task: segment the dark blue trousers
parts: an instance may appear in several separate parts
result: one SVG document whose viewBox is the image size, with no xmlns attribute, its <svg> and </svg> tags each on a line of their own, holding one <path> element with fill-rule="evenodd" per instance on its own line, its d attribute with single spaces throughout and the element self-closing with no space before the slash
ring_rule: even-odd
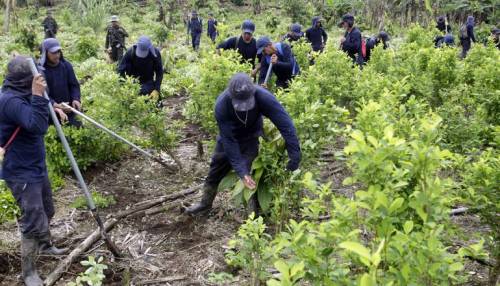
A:
<svg viewBox="0 0 500 286">
<path fill-rule="evenodd" d="M 191 34 L 192 38 L 192 46 L 194 50 L 198 50 L 198 49 L 200 45 L 201 35 L 201 33 L 193 33 Z"/>
<path fill-rule="evenodd" d="M 214 153 L 213 153 L 210 165 L 209 173 L 206 180 L 205 184 L 210 187 L 217 188 L 219 184 L 222 180 L 232 169 L 229 159 L 225 153 L 223 145 L 218 137 L 217 141 Z M 259 144 L 258 137 L 250 140 L 239 142 L 241 152 L 249 170 L 251 170 L 251 166 L 254 159 L 258 156 Z"/>
<path fill-rule="evenodd" d="M 7 185 L 11 191 L 21 211 L 21 216 L 18 221 L 20 225 L 23 236 L 27 238 L 38 238 L 45 235 L 49 232 L 49 224 L 55 213 L 52 196 L 51 184 L 47 176 L 43 182 L 35 183 L 23 183 L 6 181 Z"/>
<path fill-rule="evenodd" d="M 215 43 L 217 35 L 217 32 L 212 32 L 214 33 L 210 33 L 209 36 L 213 43 Z"/>
</svg>

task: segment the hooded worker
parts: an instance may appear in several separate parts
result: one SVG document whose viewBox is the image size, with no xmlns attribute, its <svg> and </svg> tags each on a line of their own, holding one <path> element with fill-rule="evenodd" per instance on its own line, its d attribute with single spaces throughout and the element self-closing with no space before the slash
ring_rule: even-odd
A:
<svg viewBox="0 0 500 286">
<path fill-rule="evenodd" d="M 52 197 L 52 192 L 46 166 L 44 138 L 49 125 L 49 101 L 42 96 L 46 88 L 46 82 L 42 76 L 33 77 L 27 57 L 17 56 L 9 62 L 0 97 L 0 146 L 5 146 L 8 141 L 12 142 L 5 150 L 5 157 L 2 163 L 2 176 L 21 210 L 21 215 L 18 220 L 21 232 L 21 259 L 22 277 L 26 286 L 42 286 L 43 283 L 37 272 L 35 262 L 38 254 L 61 255 L 65 253 L 67 249 L 59 249 L 52 245 L 49 228 L 50 222 L 55 213 Z"/>
<path fill-rule="evenodd" d="M 466 57 L 468 52 L 471 48 L 472 42 L 476 43 L 476 39 L 474 33 L 475 20 L 473 16 L 468 16 L 467 19 L 466 23 L 462 26 L 459 32 L 460 38 L 460 42 L 462 47 L 462 51 L 461 56 L 462 59 Z"/>
<path fill-rule="evenodd" d="M 149 37 L 145 36 L 140 36 L 136 44 L 129 49 L 123 58 L 118 68 L 118 71 L 122 77 L 129 76 L 138 79 L 141 86 L 140 93 L 142 95 L 151 95 L 152 98 L 157 99 L 159 98 L 163 76 L 163 68 L 160 51 L 154 47 Z"/>
<path fill-rule="evenodd" d="M 287 169 L 291 171 L 298 169 L 301 157 L 300 147 L 293 121 L 273 94 L 261 87 L 255 85 L 247 74 L 239 73 L 232 77 L 226 90 L 218 96 L 215 106 L 215 116 L 219 129 L 215 150 L 210 165 L 210 169 L 204 185 L 204 193 L 200 202 L 184 209 L 187 214 L 193 215 L 207 213 L 211 208 L 217 193 L 218 185 L 227 174 L 233 169 L 241 180 L 246 188 L 255 190 L 256 184 L 252 177 L 251 166 L 259 151 L 259 139 L 263 134 L 263 117 L 268 117 L 280 132 L 284 140 L 289 159 Z M 249 202 L 251 211 L 258 212 L 257 196 L 253 195 Z"/>
<path fill-rule="evenodd" d="M 40 65 L 44 68 L 44 73 L 48 88 L 48 94 L 57 114 L 61 121 L 67 121 L 72 126 L 77 127 L 81 127 L 82 123 L 77 119 L 75 114 L 68 108 L 63 105 L 64 103 L 78 110 L 81 110 L 81 96 L 80 85 L 76 77 L 72 64 L 63 57 L 62 49 L 59 41 L 53 38 L 48 38 L 43 41 L 42 46 L 42 53 L 40 61 Z"/>
<path fill-rule="evenodd" d="M 322 18 L 317 16 L 312 19 L 312 26 L 308 29 L 307 29 L 305 34 L 307 39 L 311 44 L 313 51 L 318 52 L 318 51 L 322 52 L 323 51 L 328 39 L 328 36 L 326 32 L 322 26 Z"/>
<path fill-rule="evenodd" d="M 53 16 L 52 11 L 49 10 L 48 9 L 46 18 L 43 20 L 42 25 L 44 29 L 45 34 L 45 38 L 55 38 L 58 31 L 58 25 L 54 17 Z"/>
</svg>

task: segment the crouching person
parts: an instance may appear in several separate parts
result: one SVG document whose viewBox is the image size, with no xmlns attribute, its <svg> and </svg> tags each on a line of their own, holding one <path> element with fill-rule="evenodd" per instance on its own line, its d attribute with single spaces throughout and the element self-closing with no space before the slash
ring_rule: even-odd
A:
<svg viewBox="0 0 500 286">
<path fill-rule="evenodd" d="M 253 160 L 257 157 L 259 146 L 259 137 L 263 135 L 263 116 L 268 117 L 278 129 L 284 138 L 289 160 L 287 170 L 294 171 L 299 167 L 301 153 L 295 127 L 292 120 L 283 107 L 274 96 L 264 88 L 254 85 L 251 79 L 247 74 L 240 73 L 233 76 L 229 83 L 228 87 L 217 99 L 215 109 L 215 115 L 219 130 L 215 150 L 211 160 L 209 174 L 205 181 L 203 197 L 199 203 L 184 209 L 186 213 L 191 215 L 203 213 L 205 214 L 212 208 L 212 204 L 216 196 L 218 185 L 233 168 L 247 189 L 256 189 L 256 184 L 251 175 L 251 168 Z M 257 213 L 258 209 L 257 197 L 255 193 L 249 202 L 250 209 Z"/>
<path fill-rule="evenodd" d="M 22 236 L 21 242 L 22 276 L 25 284 L 29 286 L 39 286 L 44 285 L 35 268 L 35 261 L 38 253 L 54 255 L 60 255 L 65 253 L 67 249 L 58 249 L 51 244 L 49 227 L 50 221 L 54 214 L 51 186 L 49 180 L 45 160 L 45 152 L 44 137 L 48 128 L 49 111 L 48 107 L 49 101 L 42 96 L 47 86 L 43 76 L 33 77 L 27 57 L 17 56 L 9 62 L 0 97 L 0 145 L 4 146 L 18 127 L 20 127 L 20 131 L 7 149 L 2 164 L 2 177 L 11 191 L 21 211 L 21 216 L 19 220 Z"/>
</svg>

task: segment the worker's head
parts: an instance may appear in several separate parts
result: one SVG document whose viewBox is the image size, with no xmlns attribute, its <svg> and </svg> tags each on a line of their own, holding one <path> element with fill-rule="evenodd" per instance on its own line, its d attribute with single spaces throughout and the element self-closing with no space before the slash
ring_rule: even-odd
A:
<svg viewBox="0 0 500 286">
<path fill-rule="evenodd" d="M 314 28 L 318 28 L 322 27 L 322 21 L 321 17 L 317 16 L 315 16 L 314 18 L 313 16 L 312 23 L 312 27 Z"/>
<path fill-rule="evenodd" d="M 18 90 L 23 91 L 28 95 L 31 94 L 31 88 L 33 80 L 33 75 L 31 70 L 29 61 L 29 57 L 17 55 L 10 60 L 7 66 L 7 72 L 4 80 L 3 87 L 12 87 Z"/>
<path fill-rule="evenodd" d="M 295 23 L 290 26 L 290 31 L 294 36 L 298 37 L 302 36 L 302 26 L 300 24 L 296 23 Z"/>
<path fill-rule="evenodd" d="M 345 14 L 342 18 L 342 20 L 339 24 L 339 27 L 341 27 L 345 29 L 346 30 L 350 30 L 354 25 L 354 23 L 355 19 L 353 15 L 349 14 Z"/>
<path fill-rule="evenodd" d="M 191 17 L 194 18 L 198 17 L 198 14 L 196 10 L 193 10 L 191 13 Z"/>
<path fill-rule="evenodd" d="M 254 32 L 255 32 L 255 24 L 250 20 L 246 20 L 242 23 L 241 27 L 242 33 L 242 37 L 244 41 L 244 42 L 248 43 L 252 41 Z"/>
<path fill-rule="evenodd" d="M 208 15 L 209 19 L 213 19 L 214 18 L 214 14 L 212 12 L 208 13 Z"/>
<path fill-rule="evenodd" d="M 276 50 L 272 42 L 269 37 L 265 36 L 263 36 L 257 40 L 257 54 L 270 55 L 276 53 Z"/>
<path fill-rule="evenodd" d="M 445 23 L 445 17 L 444 16 L 440 16 L 437 18 L 437 22 L 440 23 Z"/>
<path fill-rule="evenodd" d="M 136 45 L 135 52 L 136 56 L 140 58 L 145 58 L 149 55 L 150 51 L 154 57 L 155 56 L 156 58 L 156 54 L 155 49 L 149 37 L 142 35 L 144 36 L 140 36 Z"/>
<path fill-rule="evenodd" d="M 232 103 L 234 110 L 240 112 L 244 112 L 253 109 L 255 106 L 255 95 L 256 87 L 253 82 L 251 78 L 245 73 L 236 73 L 231 79 L 228 86 L 228 90 Z"/>
<path fill-rule="evenodd" d="M 60 44 L 58 40 L 54 38 L 48 38 L 43 41 L 42 46 L 42 58 L 40 62 L 43 66 L 46 63 L 51 66 L 57 66 L 60 62 L 62 55 L 62 49 Z"/>
<path fill-rule="evenodd" d="M 113 27 L 115 27 L 119 26 L 119 17 L 116 15 L 112 15 L 114 16 L 111 16 L 110 22 Z"/>
</svg>

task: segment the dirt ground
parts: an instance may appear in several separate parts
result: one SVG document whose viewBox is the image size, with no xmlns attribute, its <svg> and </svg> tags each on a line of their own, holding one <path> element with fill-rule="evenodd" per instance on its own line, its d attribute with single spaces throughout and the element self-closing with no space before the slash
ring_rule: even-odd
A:
<svg viewBox="0 0 500 286">
<path fill-rule="evenodd" d="M 132 285 L 213 285 L 208 280 L 209 273 L 230 272 L 224 261 L 225 246 L 235 233 L 246 216 L 245 210 L 232 204 L 228 193 L 219 194 L 208 218 L 192 218 L 180 213 L 180 202 L 193 202 L 201 196 L 199 192 L 187 198 L 165 204 L 166 211 L 148 216 L 130 216 L 123 220 L 110 232 L 112 239 L 126 257 L 117 261 L 100 241 L 80 257 L 84 259 L 89 255 L 104 257 L 104 263 L 109 265 L 106 275 L 105 285 L 122 285 L 128 281 Z M 132 154 L 118 162 L 96 167 L 86 173 L 86 178 L 90 188 L 107 195 L 113 195 L 117 203 L 101 211 L 103 217 L 113 214 L 147 200 L 183 190 L 200 184 L 207 173 L 210 153 L 205 146 L 204 155 L 200 157 L 198 140 L 208 139 L 195 125 L 186 125 L 182 132 L 183 141 L 174 152 L 184 165 L 185 173 L 173 175 L 166 173 L 162 166 Z M 75 246 L 97 227 L 88 212 L 73 209 L 68 207 L 80 193 L 76 181 L 68 177 L 66 186 L 55 193 L 54 198 L 57 212 L 51 224 L 52 233 L 59 246 Z M 19 236 L 16 223 L 0 225 L 0 285 L 22 285 L 20 278 Z M 325 181 L 333 181 L 333 191 L 352 197 L 355 190 L 342 186 L 342 180 L 349 175 L 343 162 L 335 161 L 332 154 L 344 145 L 340 142 L 324 157 L 321 178 Z M 485 267 L 472 262 L 465 269 L 471 276 L 471 282 L 466 285 L 484 285 L 488 275 Z M 468 233 L 481 228 L 477 218 L 470 214 L 452 219 Z M 43 278 L 49 274 L 58 263 L 58 259 L 51 257 L 40 257 L 37 265 Z M 76 275 L 85 269 L 78 263 L 74 263 L 66 272 L 57 285 L 66 285 L 68 281 L 74 281 Z M 170 118 L 181 119 L 180 110 L 185 98 L 173 97 L 166 101 L 171 110 Z M 245 277 L 236 275 L 236 281 L 228 285 L 248 285 Z M 471 241 L 476 238 L 468 237 Z"/>
</svg>

